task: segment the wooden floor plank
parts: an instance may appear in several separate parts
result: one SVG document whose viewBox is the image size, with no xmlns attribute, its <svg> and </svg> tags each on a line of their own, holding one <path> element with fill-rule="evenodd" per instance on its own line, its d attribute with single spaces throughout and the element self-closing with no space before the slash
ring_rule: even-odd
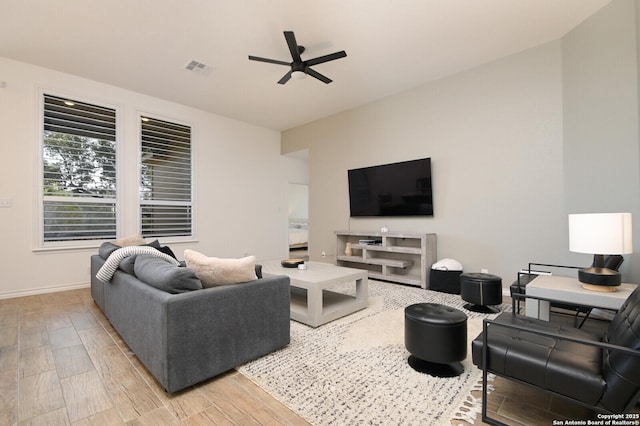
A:
<svg viewBox="0 0 640 426">
<path fill-rule="evenodd" d="M 59 408 L 61 409 L 54 410 L 29 419 L 25 421 L 20 421 L 20 426 L 34 426 L 47 425 L 64 426 L 71 425 L 70 421 L 68 417 L 67 412 L 65 408 Z"/>
<path fill-rule="evenodd" d="M 0 373 L 0 425 L 12 425 L 17 423 L 17 395 L 18 383 L 17 370 L 6 372 Z"/>
<path fill-rule="evenodd" d="M 27 349 L 20 351 L 19 371 L 20 377 L 24 377 L 48 371 L 55 370 L 55 366 L 52 352 L 50 344 Z"/>
<path fill-rule="evenodd" d="M 76 346 L 82 344 L 82 343 L 76 330 L 73 326 L 58 328 L 53 330 L 49 330 L 49 335 L 50 345 L 55 349 L 66 347 Z"/>
<path fill-rule="evenodd" d="M 68 414 L 72 423 L 82 419 L 112 408 L 113 404 L 109 396 L 105 390 L 100 378 L 95 370 L 73 376 L 60 380 Z"/>
<path fill-rule="evenodd" d="M 0 347 L 0 373 L 7 372 L 12 372 L 18 370 L 19 356 L 18 345 Z"/>
<path fill-rule="evenodd" d="M 55 365 L 59 378 L 62 379 L 86 372 L 96 370 L 85 349 L 81 344 L 77 346 L 67 347 L 54 350 L 53 355 Z"/>
<path fill-rule="evenodd" d="M 16 345 L 18 341 L 18 325 L 13 325 L 11 326 L 0 327 L 0 347 L 11 346 Z"/>
<path fill-rule="evenodd" d="M 55 370 L 37 374 L 20 378 L 18 389 L 18 417 L 19 421 L 25 420 L 34 417 L 65 407 L 61 386 Z"/>
<path fill-rule="evenodd" d="M 186 390 L 172 394 L 162 393 L 158 395 L 164 404 L 171 412 L 173 416 L 180 420 L 184 420 L 196 414 L 204 411 L 213 405 L 200 390 L 191 388 Z"/>
<path fill-rule="evenodd" d="M 27 328 L 21 327 L 19 333 L 19 347 L 21 350 L 44 345 L 48 345 L 50 343 L 48 330 L 44 327 L 35 327 Z"/>
<path fill-rule="evenodd" d="M 73 426 L 124 426 L 125 423 L 120 416 L 116 407 L 109 409 L 85 418 L 77 422 L 75 422 Z"/>
<path fill-rule="evenodd" d="M 111 374 L 101 376 L 106 389 L 119 411 L 122 418 L 125 422 L 133 421 L 139 417 L 164 406 L 157 395 L 147 384 L 134 368 L 127 371 Z"/>
</svg>

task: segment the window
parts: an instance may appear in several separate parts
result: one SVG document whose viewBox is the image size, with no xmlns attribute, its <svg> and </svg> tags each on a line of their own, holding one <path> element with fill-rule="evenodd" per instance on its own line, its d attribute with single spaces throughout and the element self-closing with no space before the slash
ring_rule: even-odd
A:
<svg viewBox="0 0 640 426">
<path fill-rule="evenodd" d="M 192 236 L 192 195 L 191 182 L 192 178 L 191 127 L 147 117 L 142 117 L 141 126 L 141 167 L 140 200 L 141 224 L 142 235 L 146 238 L 188 236 Z"/>
<path fill-rule="evenodd" d="M 42 198 L 43 238 L 44 242 L 56 242 L 86 240 L 114 239 L 116 235 L 116 110 L 109 108 L 44 94 L 44 99 L 42 158 Z"/>
</svg>

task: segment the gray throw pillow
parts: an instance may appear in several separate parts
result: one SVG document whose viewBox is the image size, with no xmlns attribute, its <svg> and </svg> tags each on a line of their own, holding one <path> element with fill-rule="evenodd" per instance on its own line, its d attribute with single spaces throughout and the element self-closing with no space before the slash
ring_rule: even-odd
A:
<svg viewBox="0 0 640 426">
<path fill-rule="evenodd" d="M 120 269 L 129 274 L 135 276 L 134 265 L 135 267 L 135 262 L 137 255 L 132 255 L 124 258 L 120 261 L 119 266 Z"/>
<path fill-rule="evenodd" d="M 114 244 L 110 242 L 103 242 L 99 248 L 98 253 L 101 258 L 105 260 L 109 259 L 108 258 L 113 252 L 121 247 Z"/>
<path fill-rule="evenodd" d="M 172 294 L 183 293 L 203 288 L 202 283 L 191 269 L 183 267 L 175 266 L 160 258 L 148 255 L 138 255 L 135 260 L 134 267 L 136 277 L 149 285 Z"/>
</svg>

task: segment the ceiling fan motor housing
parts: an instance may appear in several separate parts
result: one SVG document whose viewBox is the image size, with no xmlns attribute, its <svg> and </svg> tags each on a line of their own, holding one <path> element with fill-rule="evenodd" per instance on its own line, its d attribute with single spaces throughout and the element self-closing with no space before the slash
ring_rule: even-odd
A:
<svg viewBox="0 0 640 426">
<path fill-rule="evenodd" d="M 304 77 L 304 75 L 309 75 L 327 84 L 332 82 L 332 80 L 309 67 L 337 59 L 342 58 L 347 56 L 345 51 L 336 52 L 332 54 L 322 56 L 304 61 L 300 56 L 305 50 L 305 47 L 297 44 L 293 31 L 284 31 L 284 35 L 292 57 L 293 62 L 288 62 L 249 55 L 249 60 L 253 60 L 275 64 L 289 66 L 290 70 L 277 82 L 283 85 L 293 77 L 296 78 Z"/>
</svg>

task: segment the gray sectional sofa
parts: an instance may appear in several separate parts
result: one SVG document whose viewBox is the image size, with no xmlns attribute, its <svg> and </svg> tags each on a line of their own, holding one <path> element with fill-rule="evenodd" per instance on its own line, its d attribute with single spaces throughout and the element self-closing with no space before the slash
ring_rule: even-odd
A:
<svg viewBox="0 0 640 426">
<path fill-rule="evenodd" d="M 123 268 L 118 268 L 109 282 L 98 280 L 95 275 L 105 263 L 105 258 L 95 254 L 91 258 L 91 293 L 94 300 L 129 347 L 148 370 L 170 394 L 215 376 L 287 345 L 290 340 L 290 286 L 288 276 L 277 276 L 257 279 L 250 282 L 190 290 L 195 282 L 189 268 L 176 266 L 156 258 L 146 259 L 150 256 L 135 256 L 123 261 Z M 136 272 L 143 273 L 142 266 L 160 276 L 155 286 L 137 277 Z M 187 286 L 172 294 L 160 288 L 173 280 L 186 280 Z M 175 278 L 164 279 L 168 275 L 177 274 Z M 260 267 L 256 266 L 257 277 L 260 277 Z M 145 279 L 150 280 L 146 272 Z"/>
</svg>

